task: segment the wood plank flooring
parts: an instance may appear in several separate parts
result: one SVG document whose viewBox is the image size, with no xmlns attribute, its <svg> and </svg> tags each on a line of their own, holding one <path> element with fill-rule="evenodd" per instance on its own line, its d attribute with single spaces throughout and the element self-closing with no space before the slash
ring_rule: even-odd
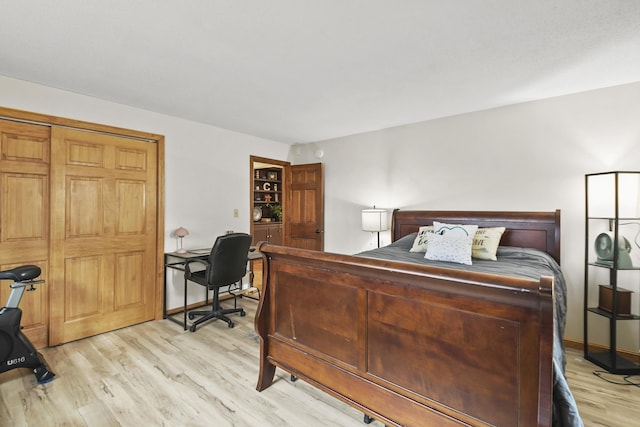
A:
<svg viewBox="0 0 640 427">
<path fill-rule="evenodd" d="M 253 317 L 258 302 L 243 298 L 239 303 L 247 310 L 247 317 L 232 316 L 236 327 L 230 330 L 224 323 L 217 321 L 204 324 L 194 333 L 182 331 L 180 326 L 166 320 L 150 322 L 47 349 L 41 350 L 57 377 L 47 385 L 37 385 L 29 369 L 15 370 L 0 374 L 0 426 L 92 426 L 305 426 L 364 426 L 362 414 L 302 381 L 290 382 L 287 372 L 277 370 L 274 385 L 260 393 L 255 390 L 258 373 L 258 341 L 253 328 Z M 582 359 L 578 351 L 568 350 L 568 379 L 577 401 L 586 426 L 631 426 L 640 421 L 640 387 L 612 385 L 592 373 L 597 367 Z M 382 423 L 375 421 L 370 426 L 381 427 Z M 619 381 L 619 377 L 608 375 L 611 379 Z"/>
<path fill-rule="evenodd" d="M 599 367 L 583 359 L 583 352 L 573 349 L 566 349 L 567 360 L 566 377 L 579 409 L 581 416 L 586 427 L 600 426 L 615 427 L 627 427 L 640 425 L 640 375 L 633 376 L 628 378 L 629 382 L 624 381 L 625 376 L 610 374 Z M 599 376 L 593 373 L 598 372 Z"/>
</svg>

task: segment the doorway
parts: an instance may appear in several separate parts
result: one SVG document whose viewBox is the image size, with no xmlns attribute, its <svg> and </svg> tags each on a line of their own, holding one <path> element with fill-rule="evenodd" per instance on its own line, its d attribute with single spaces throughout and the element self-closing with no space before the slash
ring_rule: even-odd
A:
<svg viewBox="0 0 640 427">
<path fill-rule="evenodd" d="M 288 162 L 250 155 L 250 210 L 253 214 L 250 223 L 250 233 L 253 237 L 253 244 L 263 241 L 273 244 L 323 251 L 324 247 L 324 195 L 323 190 L 324 172 L 323 163 L 292 165 Z"/>
<path fill-rule="evenodd" d="M 261 241 L 266 241 L 273 244 L 281 245 L 285 244 L 284 218 L 287 213 L 287 207 L 285 198 L 286 192 L 285 176 L 290 166 L 288 162 L 254 156 L 250 156 L 250 210 L 251 214 L 250 233 L 253 237 L 252 244 L 254 245 Z"/>
</svg>

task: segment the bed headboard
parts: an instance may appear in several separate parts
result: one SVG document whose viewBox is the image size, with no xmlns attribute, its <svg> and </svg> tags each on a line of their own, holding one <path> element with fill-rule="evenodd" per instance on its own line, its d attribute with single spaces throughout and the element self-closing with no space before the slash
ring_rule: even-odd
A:
<svg viewBox="0 0 640 427">
<path fill-rule="evenodd" d="M 548 212 L 519 212 L 515 211 L 507 212 L 477 211 L 424 211 L 410 210 L 404 211 L 397 209 L 393 212 L 391 234 L 392 242 L 412 232 L 417 232 L 420 226 L 432 225 L 433 221 L 461 224 L 472 224 L 481 227 L 506 227 L 505 232 L 502 237 L 500 245 L 505 246 L 528 247 L 538 249 L 548 253 L 560 264 L 560 210 Z"/>
</svg>

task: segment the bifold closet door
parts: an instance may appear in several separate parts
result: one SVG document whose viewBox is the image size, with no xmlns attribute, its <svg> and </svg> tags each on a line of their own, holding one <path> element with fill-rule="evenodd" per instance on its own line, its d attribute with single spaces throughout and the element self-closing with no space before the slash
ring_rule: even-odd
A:
<svg viewBox="0 0 640 427">
<path fill-rule="evenodd" d="M 0 270 L 9 269 L 25 264 L 36 264 L 42 269 L 41 279 L 45 279 L 46 283 L 37 287 L 36 292 L 26 292 L 20 304 L 23 314 L 21 323 L 25 333 L 37 348 L 47 346 L 49 318 L 49 282 L 48 278 L 49 234 L 49 159 L 50 128 L 47 126 L 23 123 L 0 119 Z M 0 289 L 0 307 L 4 306 L 10 292 L 10 281 L 2 281 Z"/>
<path fill-rule="evenodd" d="M 51 136 L 51 219 L 50 282 L 51 318 L 50 346 L 154 319 L 154 294 L 156 263 L 156 240 L 157 144 L 111 135 L 54 127 Z"/>
</svg>

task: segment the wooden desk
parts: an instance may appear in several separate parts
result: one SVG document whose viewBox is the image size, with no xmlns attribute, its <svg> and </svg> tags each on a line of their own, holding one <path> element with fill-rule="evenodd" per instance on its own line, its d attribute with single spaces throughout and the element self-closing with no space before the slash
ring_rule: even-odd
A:
<svg viewBox="0 0 640 427">
<path fill-rule="evenodd" d="M 185 272 L 185 265 L 187 261 L 195 259 L 205 259 L 209 256 L 210 248 L 208 249 L 198 249 L 181 253 L 173 252 L 165 253 L 164 260 L 164 283 L 163 306 L 163 318 L 178 324 L 182 325 L 184 330 L 187 330 L 188 303 L 187 283 L 189 282 L 185 277 L 184 282 L 184 300 L 182 310 L 182 321 L 178 320 L 168 313 L 167 304 L 167 269 L 173 269 Z M 241 287 L 235 287 L 231 284 L 222 294 L 227 293 L 236 296 L 233 291 L 246 291 L 253 288 L 253 271 L 249 268 L 249 283 L 250 287 L 245 290 Z M 251 247 L 248 256 L 248 263 L 250 264 L 257 260 L 262 260 L 262 254 Z M 204 287 L 204 304 L 191 308 L 195 309 L 209 304 L 209 291 L 207 287 Z"/>
</svg>

